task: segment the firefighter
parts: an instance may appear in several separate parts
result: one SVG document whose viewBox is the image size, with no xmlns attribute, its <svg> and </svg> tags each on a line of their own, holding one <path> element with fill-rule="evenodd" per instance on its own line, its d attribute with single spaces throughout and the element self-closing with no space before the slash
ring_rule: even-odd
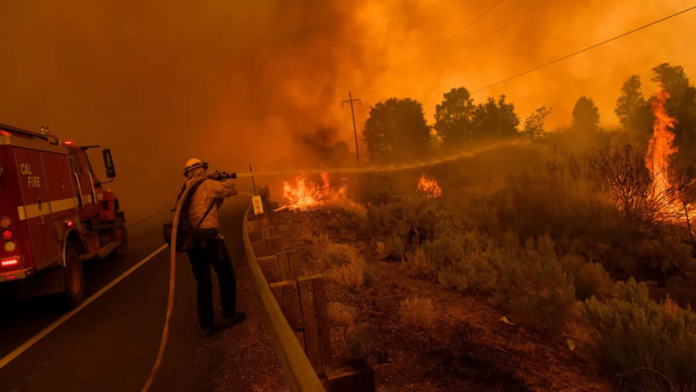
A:
<svg viewBox="0 0 696 392">
<path fill-rule="evenodd" d="M 197 283 L 197 304 L 201 337 L 205 338 L 215 333 L 213 301 L 213 290 L 211 272 L 211 263 L 218 277 L 221 302 L 225 328 L 241 323 L 246 319 L 245 313 L 236 310 L 236 279 L 229 255 L 225 246 L 223 238 L 218 233 L 219 225 L 218 210 L 224 198 L 236 195 L 238 191 L 234 183 L 228 179 L 224 179 L 220 176 L 206 177 L 208 164 L 198 159 L 190 159 L 186 164 L 184 174 L 188 178 L 187 187 L 199 181 L 203 181 L 191 197 L 188 216 L 189 224 L 196 228 L 196 244 L 194 248 L 187 251 Z"/>
</svg>

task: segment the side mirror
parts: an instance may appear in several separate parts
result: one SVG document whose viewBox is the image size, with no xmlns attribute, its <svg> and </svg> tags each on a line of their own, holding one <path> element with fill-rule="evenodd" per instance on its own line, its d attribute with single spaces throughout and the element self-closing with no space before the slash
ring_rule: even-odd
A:
<svg viewBox="0 0 696 392">
<path fill-rule="evenodd" d="M 103 153 L 104 162 L 106 170 L 106 174 L 108 178 L 114 178 L 116 175 L 116 173 L 110 149 L 105 149 L 104 148 Z"/>
</svg>

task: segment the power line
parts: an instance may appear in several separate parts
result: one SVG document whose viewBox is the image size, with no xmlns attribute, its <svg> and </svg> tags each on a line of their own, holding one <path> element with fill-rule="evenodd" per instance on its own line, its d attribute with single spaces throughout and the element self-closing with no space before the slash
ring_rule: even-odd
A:
<svg viewBox="0 0 696 392">
<path fill-rule="evenodd" d="M 635 29 L 583 49 L 573 53 L 536 67 L 487 86 L 476 90 L 469 93 L 472 95 L 520 77 L 572 57 L 603 45 L 621 38 L 652 26 L 670 19 L 693 10 L 696 9 L 696 6 L 689 8 Z M 428 108 L 424 111 L 428 111 L 435 108 L 436 106 Z"/>
<path fill-rule="evenodd" d="M 479 16 L 443 41 L 436 47 L 428 52 L 422 57 L 401 71 L 404 72 L 416 65 L 426 58 L 431 54 L 443 46 L 453 38 L 466 30 L 471 26 L 505 1 L 506 0 L 501 0 L 481 14 Z"/>
<path fill-rule="evenodd" d="M 437 25 L 442 25 L 450 19 L 462 8 L 472 0 L 465 0 L 464 2 L 460 4 L 457 8 L 452 11 L 448 12 L 448 16 L 441 20 Z M 407 54 L 410 52 L 413 47 L 410 47 L 410 48 L 403 53 Z"/>
<path fill-rule="evenodd" d="M 472 44 L 464 48 L 462 51 L 473 48 L 474 47 L 496 34 L 508 27 L 517 21 L 521 19 L 540 7 L 546 3 L 551 0 L 543 0 L 529 9 L 525 12 L 519 15 L 512 20 L 497 29 L 488 35 L 484 37 Z"/>
</svg>

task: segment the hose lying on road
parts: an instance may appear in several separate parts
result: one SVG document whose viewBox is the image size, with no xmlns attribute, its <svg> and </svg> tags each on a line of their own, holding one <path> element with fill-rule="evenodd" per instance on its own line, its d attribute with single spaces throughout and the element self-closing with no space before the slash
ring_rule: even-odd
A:
<svg viewBox="0 0 696 392">
<path fill-rule="evenodd" d="M 174 301 L 175 287 L 176 263 L 176 242 L 178 227 L 178 223 L 180 218 L 183 202 L 186 198 L 191 188 L 187 188 L 182 195 L 177 204 L 176 210 L 173 222 L 171 242 L 170 251 L 170 268 L 169 285 L 167 309 L 161 341 L 157 357 L 147 381 L 141 392 L 147 392 L 149 389 L 160 366 L 167 343 Z"/>
</svg>

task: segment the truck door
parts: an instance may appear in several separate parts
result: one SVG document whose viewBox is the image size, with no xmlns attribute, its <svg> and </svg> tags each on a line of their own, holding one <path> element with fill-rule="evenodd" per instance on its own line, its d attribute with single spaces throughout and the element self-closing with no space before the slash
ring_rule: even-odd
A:
<svg viewBox="0 0 696 392">
<path fill-rule="evenodd" d="M 71 147 L 69 157 L 70 165 L 73 176 L 73 180 L 76 191 L 78 195 L 78 204 L 81 208 L 79 213 L 81 221 L 85 221 L 99 215 L 99 210 L 95 200 L 96 194 L 92 181 L 88 163 L 86 163 L 86 157 L 80 157 L 85 155 L 84 151 L 77 151 Z"/>
<path fill-rule="evenodd" d="M 51 201 L 51 211 L 55 221 L 60 221 L 77 216 L 77 208 L 78 204 L 77 197 L 77 189 L 73 185 L 72 173 L 70 169 L 68 157 L 66 155 L 47 152 L 41 154 L 47 179 L 46 183 Z"/>
<path fill-rule="evenodd" d="M 14 150 L 23 202 L 23 207 L 20 212 L 20 220 L 26 220 L 30 236 L 35 267 L 38 269 L 57 260 L 58 256 L 58 249 L 53 224 L 50 200 L 46 186 L 46 180 L 42 165 L 41 152 L 22 148 L 15 148 Z"/>
</svg>

